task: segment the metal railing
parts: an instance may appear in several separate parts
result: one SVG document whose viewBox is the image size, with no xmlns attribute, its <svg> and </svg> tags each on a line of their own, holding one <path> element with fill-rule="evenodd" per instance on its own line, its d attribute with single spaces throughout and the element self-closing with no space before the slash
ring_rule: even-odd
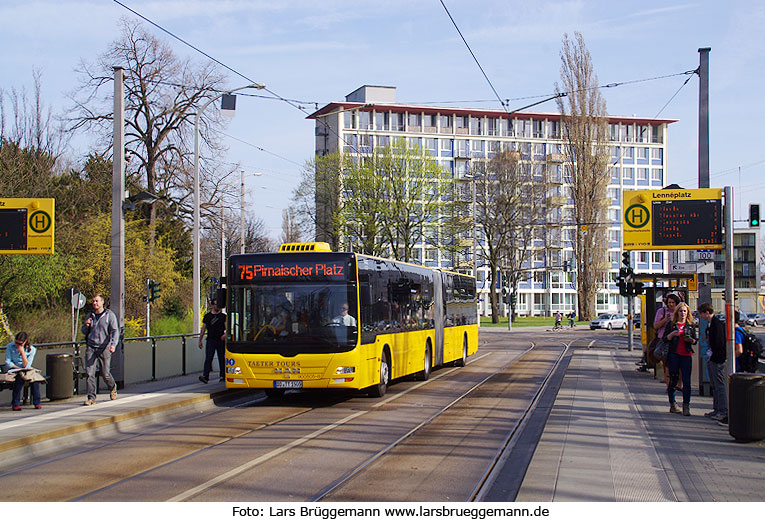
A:
<svg viewBox="0 0 765 526">
<path fill-rule="evenodd" d="M 196 343 L 199 335 L 192 333 L 144 337 L 124 338 L 124 384 L 127 385 L 177 376 L 182 376 L 202 370 L 204 361 L 204 351 L 189 352 L 187 343 L 189 339 Z M 73 367 L 74 395 L 80 394 L 80 381 L 86 378 L 84 359 L 84 351 L 87 343 L 83 340 L 43 343 L 33 343 L 37 350 L 32 366 L 42 371 L 43 376 L 48 376 L 47 365 L 47 355 L 57 353 L 71 353 L 73 357 L 72 363 Z M 0 352 L 5 352 L 2 347 Z"/>
<path fill-rule="evenodd" d="M 179 375 L 186 376 L 190 371 L 196 371 L 197 362 L 202 363 L 204 357 L 203 353 L 195 359 L 188 356 L 187 339 L 197 340 L 198 334 L 180 334 L 124 338 L 125 370 L 126 374 L 125 383 L 134 383 Z M 52 352 L 58 352 L 72 349 L 75 372 L 84 368 L 82 361 L 86 342 L 82 340 L 47 343 L 34 343 L 38 351 L 35 357 L 35 367 L 45 372 L 45 357 Z M 150 368 L 131 368 L 132 373 L 129 381 L 127 376 L 128 368 L 133 360 L 145 366 L 145 358 L 150 358 Z M 171 352 L 173 345 L 162 345 L 163 342 L 171 342 L 179 339 L 179 352 L 173 356 Z M 149 352 L 139 344 L 148 343 L 151 347 Z M 148 374 L 144 375 L 139 371 L 146 369 Z M 160 354 L 160 359 L 158 362 L 158 351 Z M 158 364 L 160 372 L 158 376 Z"/>
</svg>

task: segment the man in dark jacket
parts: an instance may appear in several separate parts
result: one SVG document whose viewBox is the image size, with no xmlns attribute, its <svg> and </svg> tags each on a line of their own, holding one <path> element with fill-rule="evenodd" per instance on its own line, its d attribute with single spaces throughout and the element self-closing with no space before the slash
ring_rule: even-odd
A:
<svg viewBox="0 0 765 526">
<path fill-rule="evenodd" d="M 116 383 L 110 373 L 110 363 L 112 354 L 116 349 L 119 342 L 119 328 L 116 316 L 111 310 L 104 308 L 104 297 L 97 293 L 92 300 L 94 311 L 88 315 L 81 330 L 86 337 L 87 344 L 85 362 L 87 377 L 87 399 L 84 405 L 91 405 L 95 404 L 97 385 L 96 368 L 99 364 L 102 377 L 110 391 L 110 399 L 114 401 L 117 397 Z"/>
<path fill-rule="evenodd" d="M 713 411 L 704 415 L 727 424 L 728 412 L 726 362 L 726 331 L 725 326 L 721 320 L 713 315 L 714 311 L 711 303 L 704 303 L 698 307 L 699 317 L 708 322 L 707 339 L 711 353 L 707 361 L 707 369 L 713 392 Z"/>
</svg>

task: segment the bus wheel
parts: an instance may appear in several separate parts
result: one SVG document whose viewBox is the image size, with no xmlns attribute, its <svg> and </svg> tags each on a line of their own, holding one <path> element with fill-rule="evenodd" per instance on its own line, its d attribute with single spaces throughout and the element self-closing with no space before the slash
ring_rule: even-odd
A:
<svg viewBox="0 0 765 526">
<path fill-rule="evenodd" d="M 268 389 L 264 389 L 264 393 L 268 398 L 277 399 L 283 398 L 285 395 L 285 390 L 283 389 L 269 388 Z"/>
<path fill-rule="evenodd" d="M 416 374 L 416 379 L 422 381 L 427 380 L 430 376 L 432 368 L 432 353 L 430 341 L 427 341 L 426 346 L 424 360 L 424 366 L 423 371 Z"/>
<path fill-rule="evenodd" d="M 380 360 L 380 376 L 378 384 L 368 388 L 368 392 L 371 397 L 376 398 L 382 397 L 385 395 L 390 378 L 390 366 L 387 352 L 383 350 Z"/>
<path fill-rule="evenodd" d="M 462 357 L 454 362 L 457 367 L 465 367 L 468 354 L 468 348 L 467 335 L 465 335 L 463 341 Z"/>
</svg>

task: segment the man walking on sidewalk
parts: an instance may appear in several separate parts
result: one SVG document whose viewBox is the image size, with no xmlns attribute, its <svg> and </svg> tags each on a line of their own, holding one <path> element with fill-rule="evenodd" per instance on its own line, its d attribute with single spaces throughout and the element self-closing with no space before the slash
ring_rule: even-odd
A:
<svg viewBox="0 0 765 526">
<path fill-rule="evenodd" d="M 112 354 L 116 350 L 119 339 L 119 328 L 116 316 L 111 310 L 104 308 L 104 299 L 101 294 L 97 294 L 91 299 L 94 311 L 88 315 L 81 330 L 86 337 L 86 349 L 85 364 L 87 376 L 87 399 L 84 405 L 91 405 L 95 403 L 97 387 L 96 366 L 100 366 L 101 375 L 110 391 L 110 399 L 114 401 L 117 397 L 116 383 L 110 373 L 110 363 Z"/>
<path fill-rule="evenodd" d="M 698 307 L 699 317 L 708 322 L 707 339 L 711 353 L 707 361 L 708 373 L 713 392 L 713 411 L 704 415 L 725 424 L 728 422 L 728 411 L 726 363 L 726 329 L 721 320 L 714 316 L 713 306 L 709 303 L 704 303 Z"/>
<path fill-rule="evenodd" d="M 226 316 L 219 308 L 217 304 L 217 300 L 213 299 L 211 303 L 211 311 L 205 314 L 199 338 L 198 345 L 201 350 L 205 332 L 207 332 L 207 337 L 205 351 L 205 358 L 203 368 L 203 374 L 199 376 L 199 380 L 204 383 L 208 383 L 210 374 L 212 367 L 213 358 L 216 353 L 218 357 L 220 381 L 225 381 L 225 332 Z"/>
</svg>

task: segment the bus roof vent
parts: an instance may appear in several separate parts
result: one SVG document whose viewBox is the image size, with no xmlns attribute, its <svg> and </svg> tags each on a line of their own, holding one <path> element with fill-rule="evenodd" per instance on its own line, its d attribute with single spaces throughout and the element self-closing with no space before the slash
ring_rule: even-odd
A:
<svg viewBox="0 0 765 526">
<path fill-rule="evenodd" d="M 279 252 L 332 252 L 329 244 L 325 242 L 312 242 L 310 243 L 285 243 L 280 246 Z"/>
</svg>

